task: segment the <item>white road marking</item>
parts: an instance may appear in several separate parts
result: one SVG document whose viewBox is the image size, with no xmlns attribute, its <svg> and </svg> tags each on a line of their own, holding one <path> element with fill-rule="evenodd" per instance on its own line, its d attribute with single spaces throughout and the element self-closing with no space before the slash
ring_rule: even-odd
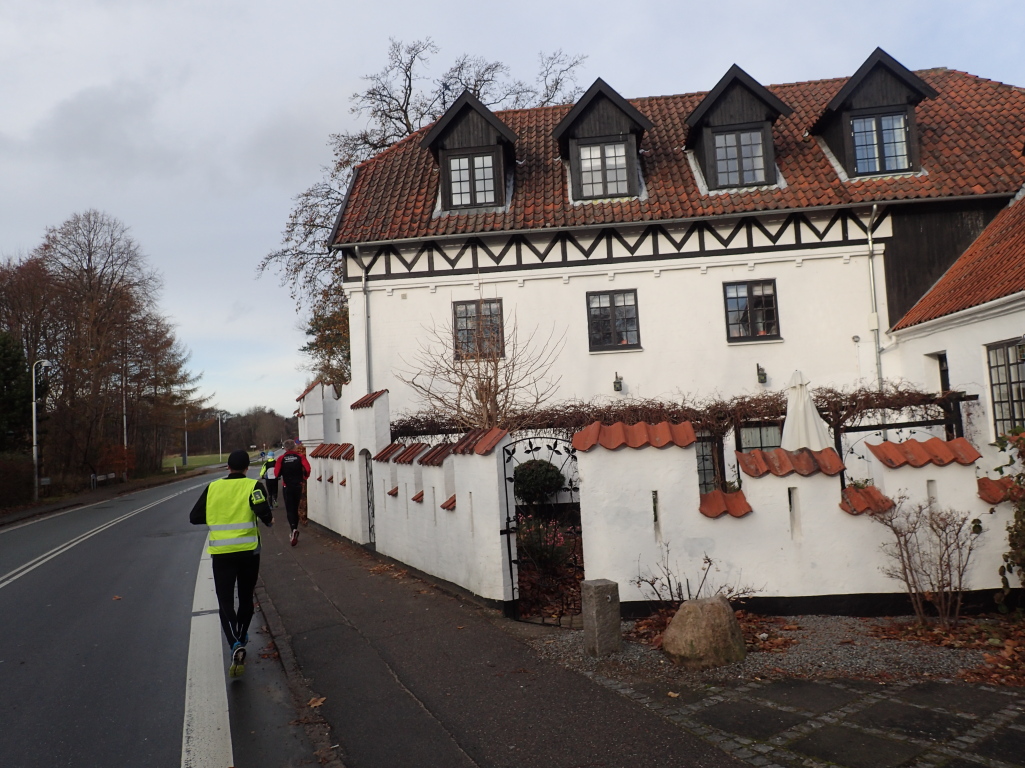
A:
<svg viewBox="0 0 1025 768">
<path fill-rule="evenodd" d="M 182 742 L 182 768 L 227 768 L 234 766 L 225 675 L 223 667 L 222 640 L 210 556 L 204 548 L 197 576 L 191 624 Z"/>
<path fill-rule="evenodd" d="M 5 587 L 40 566 L 69 550 L 78 544 L 125 520 L 179 495 L 192 491 L 201 486 L 194 486 L 182 490 L 124 514 L 119 517 L 98 526 L 60 545 L 5 574 L 0 577 L 0 588 Z"/>
</svg>

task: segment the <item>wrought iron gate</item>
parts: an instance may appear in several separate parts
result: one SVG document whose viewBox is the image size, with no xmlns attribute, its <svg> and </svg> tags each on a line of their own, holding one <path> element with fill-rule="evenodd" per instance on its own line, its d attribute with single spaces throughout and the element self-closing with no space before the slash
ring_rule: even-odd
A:
<svg viewBox="0 0 1025 768">
<path fill-rule="evenodd" d="M 373 473 L 373 463 L 371 455 L 369 451 L 365 451 L 363 455 L 365 467 L 366 491 L 366 507 L 368 519 L 368 544 L 375 544 L 376 540 L 375 531 L 375 491 Z"/>
<path fill-rule="evenodd" d="M 584 575 L 578 487 L 577 457 L 571 443 L 563 438 L 537 436 L 516 439 L 503 448 L 506 509 L 505 528 L 500 532 L 505 536 L 513 599 L 505 612 L 513 619 L 558 623 L 580 614 L 580 581 Z M 555 501 L 536 506 L 518 505 L 515 493 L 515 476 L 517 467 L 533 460 L 547 461 L 560 471 L 564 480 L 563 488 L 555 495 Z"/>
</svg>

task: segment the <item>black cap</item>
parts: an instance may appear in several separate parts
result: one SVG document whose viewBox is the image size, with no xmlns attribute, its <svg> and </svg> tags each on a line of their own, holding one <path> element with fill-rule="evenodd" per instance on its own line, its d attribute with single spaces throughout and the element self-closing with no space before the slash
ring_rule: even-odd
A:
<svg viewBox="0 0 1025 768">
<path fill-rule="evenodd" d="M 227 462 L 229 469 L 237 471 L 245 471 L 250 466 L 250 458 L 247 451 L 239 449 L 232 452 L 229 456 Z"/>
</svg>

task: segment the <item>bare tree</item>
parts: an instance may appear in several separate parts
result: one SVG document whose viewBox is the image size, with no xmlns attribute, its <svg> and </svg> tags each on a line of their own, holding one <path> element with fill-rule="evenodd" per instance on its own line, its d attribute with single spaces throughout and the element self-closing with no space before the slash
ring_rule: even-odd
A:
<svg viewBox="0 0 1025 768">
<path fill-rule="evenodd" d="M 550 371 L 564 344 L 564 337 L 555 337 L 554 330 L 544 337 L 536 328 L 521 341 L 515 316 L 503 338 L 481 329 L 468 338 L 457 339 L 451 324 L 426 326 L 418 350 L 411 361 L 402 360 L 407 369 L 398 372 L 398 377 L 413 389 L 425 409 L 463 429 L 484 429 L 498 427 L 514 431 L 529 421 L 533 412 L 551 399 L 557 390 L 560 378 L 550 376 Z"/>
<path fill-rule="evenodd" d="M 575 75 L 587 57 L 566 55 L 560 50 L 539 56 L 539 70 L 533 84 L 511 79 L 507 64 L 464 54 L 436 80 L 427 76 L 432 57 L 440 51 L 430 37 L 407 44 L 391 39 L 386 66 L 381 71 L 364 77 L 366 89 L 350 96 L 351 112 L 366 121 L 363 128 L 331 135 L 329 141 L 334 159 L 332 166 L 324 169 L 324 178 L 297 196 L 283 234 L 281 248 L 265 256 L 258 267 L 260 273 L 272 268 L 279 270 L 282 282 L 289 287 L 294 298 L 315 304 L 323 287 L 339 280 L 337 258 L 328 252 L 326 242 L 346 193 L 353 167 L 437 119 L 464 90 L 468 90 L 490 108 L 498 109 L 543 106 L 570 102 L 580 94 Z"/>
</svg>

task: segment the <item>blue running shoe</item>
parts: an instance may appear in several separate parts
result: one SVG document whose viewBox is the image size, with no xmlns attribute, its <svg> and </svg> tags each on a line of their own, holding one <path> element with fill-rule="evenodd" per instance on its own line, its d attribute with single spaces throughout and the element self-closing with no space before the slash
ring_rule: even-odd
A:
<svg viewBox="0 0 1025 768">
<path fill-rule="evenodd" d="M 229 667 L 229 677 L 239 677 L 243 675 L 245 668 L 246 649 L 241 642 L 236 642 L 232 648 L 231 663 Z"/>
</svg>

